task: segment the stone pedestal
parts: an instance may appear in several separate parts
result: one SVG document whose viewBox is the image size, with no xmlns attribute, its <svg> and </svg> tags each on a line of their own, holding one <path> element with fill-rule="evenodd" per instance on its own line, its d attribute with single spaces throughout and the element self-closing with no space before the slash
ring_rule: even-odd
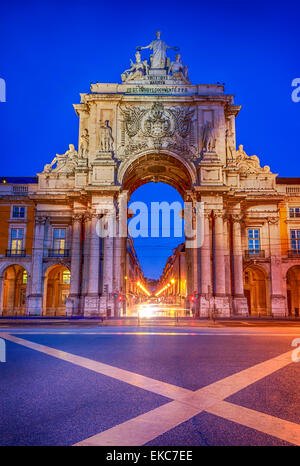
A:
<svg viewBox="0 0 300 466">
<path fill-rule="evenodd" d="M 42 315 L 43 299 L 42 294 L 32 294 L 28 296 L 28 315 L 34 315 L 39 316 L 37 315 Z"/>
<path fill-rule="evenodd" d="M 84 316 L 87 317 L 93 317 L 100 316 L 100 307 L 99 302 L 100 304 L 100 299 L 98 294 L 93 295 L 89 294 L 88 296 L 85 296 L 84 301 Z"/>
<path fill-rule="evenodd" d="M 274 318 L 281 317 L 285 317 L 287 313 L 286 304 L 286 299 L 284 296 L 280 295 L 271 295 L 271 304 L 272 314 Z"/>
<path fill-rule="evenodd" d="M 224 297 L 216 296 L 214 298 L 214 304 L 216 313 L 216 317 L 230 317 L 231 311 L 230 301 L 229 297 L 225 296 Z"/>
<path fill-rule="evenodd" d="M 248 306 L 247 299 L 243 295 L 241 296 L 234 296 L 233 301 L 233 314 L 238 315 L 242 315 L 247 316 L 249 311 L 248 310 Z"/>
<path fill-rule="evenodd" d="M 69 296 L 66 300 L 66 315 L 67 317 L 71 317 L 75 315 L 79 315 L 79 300 L 80 302 L 78 295 L 69 295 Z"/>
<path fill-rule="evenodd" d="M 214 186 L 223 185 L 222 164 L 218 156 L 215 152 L 203 152 L 201 160 L 198 166 L 198 173 L 199 181 L 200 185 L 205 186 Z"/>
<path fill-rule="evenodd" d="M 199 309 L 200 317 L 209 317 L 209 301 L 205 296 L 201 296 L 199 300 Z"/>
<path fill-rule="evenodd" d="M 114 185 L 115 181 L 115 172 L 116 164 L 113 158 L 113 152 L 108 152 L 98 151 L 96 159 L 92 163 L 91 184 L 96 185 Z"/>
</svg>

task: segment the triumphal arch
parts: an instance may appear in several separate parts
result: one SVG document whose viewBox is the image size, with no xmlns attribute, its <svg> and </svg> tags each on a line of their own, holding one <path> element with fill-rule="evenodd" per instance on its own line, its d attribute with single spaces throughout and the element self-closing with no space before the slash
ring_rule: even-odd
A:
<svg viewBox="0 0 300 466">
<path fill-rule="evenodd" d="M 268 166 L 261 167 L 257 155 L 248 156 L 241 145 L 236 149 L 235 120 L 241 108 L 234 103 L 234 96 L 225 93 L 223 84 L 194 84 L 190 82 L 188 70 L 178 48 L 168 46 L 157 30 L 156 37 L 149 45 L 137 47 L 129 68 L 121 73 L 121 83 L 92 83 L 90 92 L 81 94 L 81 102 L 73 106 L 79 118 L 79 132 L 78 151 L 72 143 L 64 155 L 57 154 L 38 176 L 38 188 L 35 195 L 36 209 L 35 241 L 46 241 L 48 224 L 68 223 L 70 229 L 71 271 L 70 295 L 67 301 L 67 314 L 93 316 L 110 309 L 112 315 L 120 315 L 119 303 L 114 299 L 114 292 L 124 290 L 124 253 L 126 241 L 123 234 L 100 237 L 96 230 L 98 219 L 108 218 L 116 211 L 118 216 L 122 215 L 132 192 L 146 182 L 165 182 L 176 188 L 185 200 L 194 204 L 204 202 L 203 227 L 203 241 L 201 247 L 186 249 L 188 294 L 198 293 L 195 314 L 207 316 L 210 296 L 214 296 L 215 305 L 220 315 L 247 314 L 248 306 L 243 283 L 244 252 L 243 237 L 247 225 L 261 225 L 268 233 L 267 242 L 271 238 L 267 273 L 272 284 L 270 292 L 270 305 L 274 315 L 285 313 L 285 297 L 282 289 L 279 238 L 278 205 L 280 198 L 275 181 L 276 175 L 272 174 Z M 31 313 L 42 306 L 42 282 L 45 271 L 37 247 L 33 263 L 33 273 L 37 278 L 33 282 L 28 306 Z M 145 49 L 150 49 L 150 59 L 146 59 Z"/>
</svg>

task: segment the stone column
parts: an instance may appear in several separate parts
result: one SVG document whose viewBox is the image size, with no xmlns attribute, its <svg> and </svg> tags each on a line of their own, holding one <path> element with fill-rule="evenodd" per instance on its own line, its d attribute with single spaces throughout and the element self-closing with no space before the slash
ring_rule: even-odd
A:
<svg viewBox="0 0 300 466">
<path fill-rule="evenodd" d="M 114 290 L 113 289 L 114 263 L 114 238 L 110 235 L 104 238 L 104 250 L 103 273 L 103 295 L 102 304 L 103 310 L 106 315 L 110 316 L 114 315 L 114 300 L 112 295 Z M 113 221 L 113 214 L 107 214 L 108 223 L 109 222 Z"/>
<path fill-rule="evenodd" d="M 232 215 L 233 239 L 233 287 L 234 291 L 233 308 L 234 314 L 248 315 L 248 309 L 247 300 L 244 295 L 243 272 L 243 257 L 242 250 L 241 227 L 241 221 L 242 219 L 240 215 Z"/>
<path fill-rule="evenodd" d="M 99 280 L 100 258 L 100 238 L 97 232 L 97 222 L 100 216 L 94 213 L 93 212 L 90 224 L 89 245 L 89 257 L 88 276 L 87 293 L 85 297 L 84 312 L 84 316 L 96 316 L 100 314 L 99 307 Z"/>
<path fill-rule="evenodd" d="M 218 314 L 224 316 L 230 316 L 230 311 L 229 296 L 226 297 L 226 292 L 225 273 L 229 273 L 231 271 L 225 269 L 224 251 L 223 220 L 224 215 L 223 211 L 218 211 L 214 211 L 214 218 L 215 222 L 214 227 L 214 269 L 215 291 L 215 296 L 214 303 Z"/>
<path fill-rule="evenodd" d="M 200 316 L 208 316 L 209 308 L 209 300 L 208 292 L 212 290 L 211 269 L 211 253 L 210 232 L 210 228 L 211 212 L 205 210 L 203 220 L 204 224 L 203 233 L 203 243 L 201 249 L 201 287 L 200 310 Z"/>
<path fill-rule="evenodd" d="M 287 308 L 286 297 L 284 294 L 284 290 L 286 286 L 285 281 L 282 276 L 281 255 L 280 231 L 279 219 L 277 215 L 276 217 L 268 217 L 269 235 L 270 265 L 270 284 L 271 306 L 272 315 L 275 317 L 281 316 L 285 316 L 287 312 Z"/>
<path fill-rule="evenodd" d="M 82 214 L 75 214 L 73 218 L 72 236 L 71 263 L 71 273 L 70 290 L 69 297 L 66 303 L 66 315 L 68 316 L 77 315 L 78 313 L 79 300 L 80 290 L 80 278 L 81 256 L 81 238 L 82 218 Z"/>
<path fill-rule="evenodd" d="M 215 221 L 214 244 L 215 271 L 215 295 L 221 297 L 225 296 L 225 273 L 224 250 L 223 223 L 223 211 L 215 211 L 214 214 Z"/>
<path fill-rule="evenodd" d="M 34 239 L 32 253 L 32 272 L 31 289 L 31 293 L 28 297 L 28 311 L 29 315 L 42 315 L 43 278 L 43 265 L 44 243 L 46 217 L 36 217 L 35 222 Z"/>
<path fill-rule="evenodd" d="M 87 293 L 88 289 L 88 281 L 89 263 L 90 241 L 91 218 L 90 214 L 89 213 L 84 216 L 84 234 L 83 255 L 82 276 L 82 294 L 84 297 Z"/>
</svg>

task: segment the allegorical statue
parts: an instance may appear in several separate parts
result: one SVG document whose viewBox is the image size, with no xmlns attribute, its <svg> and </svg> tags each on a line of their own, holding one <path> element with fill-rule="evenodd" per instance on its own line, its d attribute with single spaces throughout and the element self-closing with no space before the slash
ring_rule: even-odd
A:
<svg viewBox="0 0 300 466">
<path fill-rule="evenodd" d="M 123 82 L 128 82 L 136 79 L 141 78 L 145 75 L 148 74 L 149 68 L 149 66 L 147 60 L 142 61 L 141 59 L 141 55 L 139 51 L 135 52 L 136 62 L 135 64 L 131 59 L 131 66 L 129 69 L 125 70 L 121 76 Z"/>
<path fill-rule="evenodd" d="M 189 82 L 188 71 L 188 67 L 184 65 L 181 59 L 181 55 L 180 54 L 176 54 L 175 57 L 175 61 L 171 62 L 171 64 L 168 71 L 175 77 L 183 77 L 185 81 Z"/>
<path fill-rule="evenodd" d="M 152 54 L 150 57 L 151 68 L 162 69 L 166 68 L 166 53 L 167 49 L 172 49 L 178 52 L 179 48 L 180 47 L 171 47 L 166 44 L 160 37 L 161 37 L 161 31 L 156 31 L 156 39 L 151 42 L 148 46 L 141 47 L 137 47 L 137 50 L 140 51 L 145 49 L 149 49 L 152 50 Z"/>
<path fill-rule="evenodd" d="M 52 160 L 51 164 L 46 164 L 44 167 L 44 173 L 71 173 L 74 169 L 77 164 L 78 154 L 73 144 L 69 144 L 69 149 L 63 154 L 56 154 L 55 158 Z M 53 167 L 56 163 L 56 166 L 53 170 Z"/>
<path fill-rule="evenodd" d="M 85 128 L 82 133 L 80 137 L 79 148 L 79 156 L 82 158 L 87 158 L 88 151 L 89 147 L 89 135 L 88 130 L 89 129 Z"/>
<path fill-rule="evenodd" d="M 213 126 L 211 122 L 207 122 L 204 127 L 203 132 L 203 136 L 202 140 L 203 144 L 203 151 L 206 152 L 214 152 L 215 150 L 216 141 L 215 136 L 215 132 Z"/>
<path fill-rule="evenodd" d="M 109 120 L 106 120 L 104 125 L 100 125 L 100 150 L 105 152 L 109 152 L 113 151 L 113 145 L 114 139 L 112 135 L 112 129 L 109 124 Z"/>
</svg>

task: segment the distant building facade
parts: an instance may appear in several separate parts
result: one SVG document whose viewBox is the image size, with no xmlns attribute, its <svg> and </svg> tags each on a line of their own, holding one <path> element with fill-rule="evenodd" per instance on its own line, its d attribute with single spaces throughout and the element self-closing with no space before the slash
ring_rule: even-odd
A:
<svg viewBox="0 0 300 466">
<path fill-rule="evenodd" d="M 194 85 L 190 83 L 187 69 L 178 53 L 173 61 L 166 54 L 167 47 L 160 35 L 151 44 L 152 55 L 149 62 L 142 59 L 139 49 L 136 54 L 136 62 L 122 74 L 122 84 L 110 83 L 91 84 L 91 93 L 81 94 L 81 102 L 74 106 L 79 122 L 78 150 L 72 143 L 64 154 L 56 154 L 34 179 L 0 178 L 1 221 L 0 226 L 0 307 L 2 315 L 22 314 L 31 315 L 73 315 L 96 316 L 102 314 L 114 316 L 124 315 L 127 309 L 122 297 L 133 303 L 138 291 L 134 283 L 137 276 L 142 276 L 136 256 L 132 252 L 133 244 L 127 238 L 127 231 L 118 231 L 113 235 L 100 235 L 97 226 L 100 220 L 104 232 L 109 230 L 112 218 L 120 218 L 127 210 L 127 203 L 135 189 L 147 182 L 165 182 L 176 188 L 186 202 L 191 202 L 194 213 L 198 202 L 204 202 L 204 241 L 200 248 L 186 247 L 175 256 L 183 258 L 163 273 L 173 279 L 174 296 L 182 303 L 185 299 L 195 315 L 204 316 L 208 314 L 212 296 L 218 313 L 223 316 L 265 314 L 279 316 L 299 313 L 300 303 L 300 178 L 279 178 L 268 166 L 261 167 L 257 155 L 248 156 L 241 145 L 236 149 L 235 119 L 241 107 L 235 104 L 233 96 L 224 93 L 223 85 Z M 186 283 L 182 286 L 183 269 Z M 190 296 L 198 297 L 192 303 Z"/>
</svg>

